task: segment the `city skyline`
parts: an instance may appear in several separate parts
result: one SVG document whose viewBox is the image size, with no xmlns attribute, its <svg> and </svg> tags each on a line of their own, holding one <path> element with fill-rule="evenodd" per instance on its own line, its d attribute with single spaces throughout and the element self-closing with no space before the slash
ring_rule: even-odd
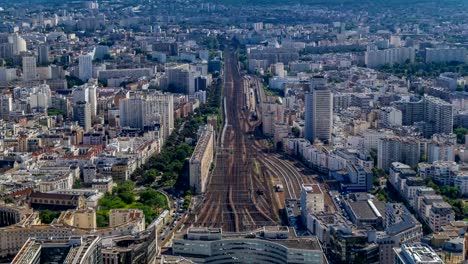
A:
<svg viewBox="0 0 468 264">
<path fill-rule="evenodd" d="M 335 0 L 250 1 L 240 0 L 85 0 L 69 1 L 43 0 L 0 1 L 0 263 L 90 263 L 94 264 L 215 263 L 394 264 L 407 263 L 462 264 L 468 261 L 468 4 L 466 0 L 363 1 Z"/>
</svg>

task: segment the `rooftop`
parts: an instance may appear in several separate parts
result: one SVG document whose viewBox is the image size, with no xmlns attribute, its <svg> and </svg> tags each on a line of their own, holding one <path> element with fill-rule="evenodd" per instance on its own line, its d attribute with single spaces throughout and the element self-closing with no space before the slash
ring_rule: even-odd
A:
<svg viewBox="0 0 468 264">
<path fill-rule="evenodd" d="M 291 248 L 311 250 L 321 250 L 321 248 L 318 240 L 315 236 L 303 237 L 298 236 L 293 228 L 278 226 L 265 226 L 265 227 L 249 232 L 227 233 L 223 232 L 221 228 L 206 228 L 202 227 L 198 228 L 188 228 L 186 233 L 181 232 L 175 234 L 175 239 L 212 241 L 221 239 L 238 240 L 243 240 L 247 239 L 254 240 L 260 240 L 269 241 L 280 244 L 286 247 Z M 288 232 L 288 236 L 279 236 L 273 239 L 269 239 L 265 237 L 265 231 L 270 234 L 276 232 L 283 234 L 284 232 Z M 196 235 L 188 237 L 188 234 Z M 209 234 L 211 238 L 208 238 Z"/>
<path fill-rule="evenodd" d="M 309 193 L 313 194 L 311 193 L 319 194 L 323 193 L 323 192 L 319 184 L 302 184 L 302 187 L 305 192 Z"/>
<path fill-rule="evenodd" d="M 207 125 L 203 127 L 203 130 L 201 135 L 198 141 L 194 151 L 190 160 L 191 162 L 196 161 L 201 161 L 206 150 L 208 146 L 208 143 L 213 133 L 214 133 L 213 128 L 211 125 Z"/>
<path fill-rule="evenodd" d="M 49 193 L 34 192 L 30 194 L 30 198 L 39 198 L 52 199 L 56 199 L 71 200 L 76 199 L 80 196 L 78 195 L 67 194 Z"/>
<path fill-rule="evenodd" d="M 413 261 L 410 263 L 425 264 L 442 264 L 444 263 L 436 253 L 429 246 L 422 244 L 408 244 L 410 245 L 403 244 L 401 248 L 400 252 L 397 252 L 398 256 L 403 259 L 407 261 Z"/>
</svg>

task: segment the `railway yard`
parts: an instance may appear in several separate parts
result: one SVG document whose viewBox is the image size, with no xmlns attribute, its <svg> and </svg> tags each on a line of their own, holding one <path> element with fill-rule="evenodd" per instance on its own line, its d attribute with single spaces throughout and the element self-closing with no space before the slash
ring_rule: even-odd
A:
<svg viewBox="0 0 468 264">
<path fill-rule="evenodd" d="M 298 162 L 283 156 L 275 151 L 271 151 L 268 140 L 261 137 L 260 127 L 261 123 L 261 103 L 266 99 L 261 80 L 250 76 L 243 76 L 240 72 L 236 49 L 225 49 L 224 92 L 224 126 L 216 148 L 215 165 L 200 203 L 196 204 L 187 220 L 187 225 L 203 227 L 221 227 L 226 232 L 237 232 L 253 230 L 262 226 L 282 224 L 280 213 L 285 206 L 285 199 L 299 199 L 302 183 L 316 183 L 321 181 L 318 176 Z M 326 194 L 326 203 L 330 211 L 334 210 L 330 197 Z M 278 192 L 274 186 L 283 186 L 282 191 Z"/>
</svg>

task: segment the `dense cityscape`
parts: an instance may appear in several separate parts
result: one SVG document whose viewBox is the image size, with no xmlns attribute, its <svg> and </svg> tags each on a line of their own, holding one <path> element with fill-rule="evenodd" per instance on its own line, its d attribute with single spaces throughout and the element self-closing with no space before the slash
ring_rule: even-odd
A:
<svg viewBox="0 0 468 264">
<path fill-rule="evenodd" d="M 0 1 L 0 263 L 27 264 L 53 263 L 82 264 L 212 263 L 397 264 L 468 264 L 468 2 L 464 0 L 365 1 L 333 0 L 250 1 L 242 0 L 28 0 Z"/>
</svg>

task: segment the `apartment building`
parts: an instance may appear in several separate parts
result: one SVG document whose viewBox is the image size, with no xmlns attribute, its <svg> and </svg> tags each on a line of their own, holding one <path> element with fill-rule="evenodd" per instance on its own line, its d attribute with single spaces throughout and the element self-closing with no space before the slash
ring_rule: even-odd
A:
<svg viewBox="0 0 468 264">
<path fill-rule="evenodd" d="M 204 193 L 206 186 L 211 166 L 214 156 L 214 131 L 212 125 L 207 125 L 201 128 L 201 134 L 199 138 L 196 146 L 191 158 L 189 162 L 190 180 L 190 186 L 194 191 L 196 193 Z"/>
</svg>

